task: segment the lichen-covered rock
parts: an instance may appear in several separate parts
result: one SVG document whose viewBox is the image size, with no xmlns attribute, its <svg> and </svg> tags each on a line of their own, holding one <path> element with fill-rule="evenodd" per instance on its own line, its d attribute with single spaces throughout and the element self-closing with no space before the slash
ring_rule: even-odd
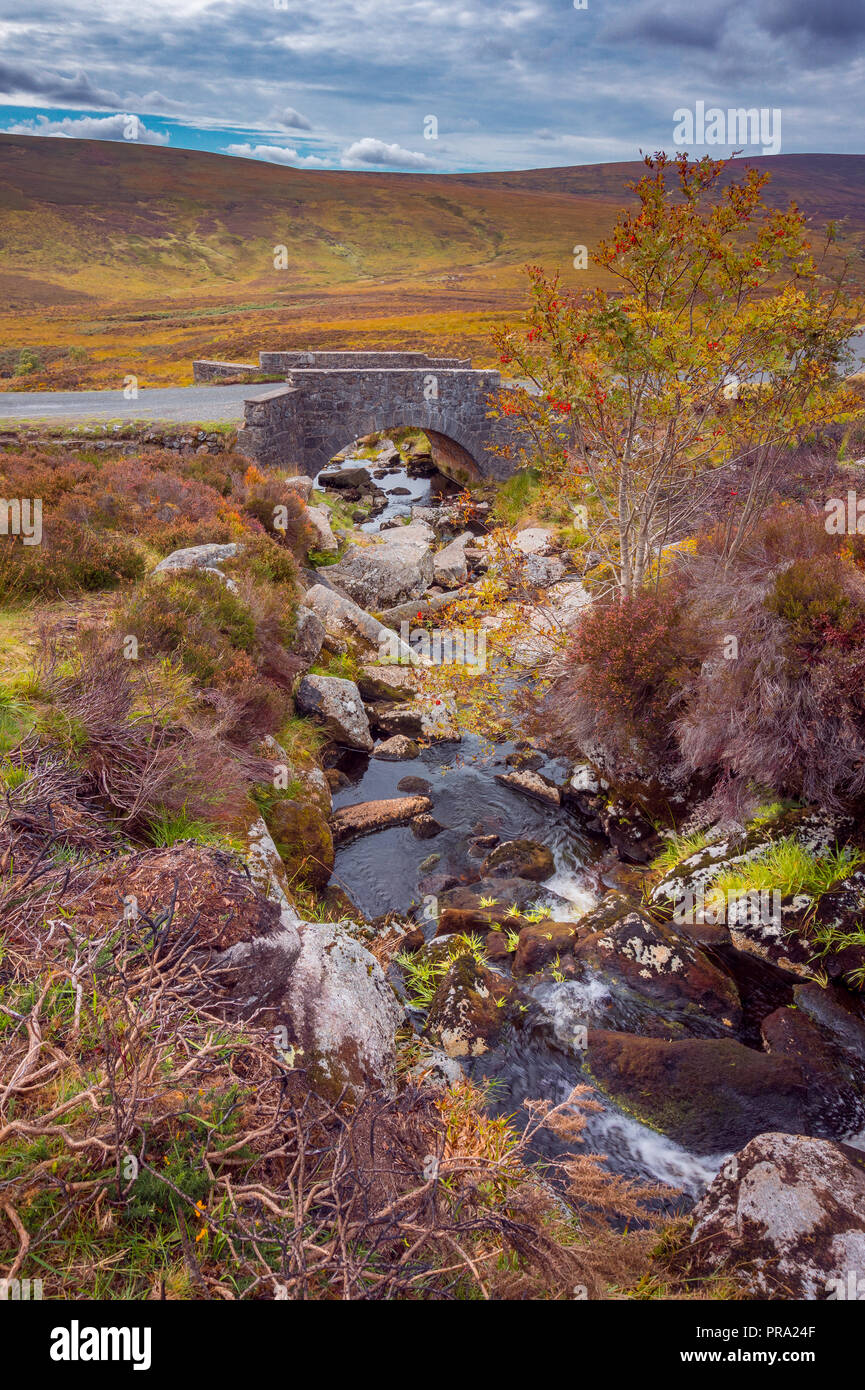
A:
<svg viewBox="0 0 865 1390">
<path fill-rule="evenodd" d="M 178 570 L 201 569 L 214 569 L 227 560 L 234 558 L 241 552 L 242 546 L 236 543 L 223 544 L 215 543 L 207 543 L 174 551 L 158 563 L 153 570 L 154 574 L 169 572 Z"/>
<path fill-rule="evenodd" d="M 406 735 L 398 734 L 376 744 L 373 750 L 373 756 L 384 761 L 400 761 L 417 759 L 419 752 L 418 744 Z"/>
<path fill-rule="evenodd" d="M 416 693 L 418 677 L 411 665 L 407 664 L 382 665 L 366 664 L 361 667 L 357 680 L 358 687 L 362 696 L 365 701 L 405 701 Z"/>
<path fill-rule="evenodd" d="M 332 567 L 329 577 L 356 602 L 372 609 L 379 610 L 421 597 L 434 580 L 432 544 L 434 537 L 432 530 L 422 522 L 386 530 L 364 544 L 352 544 L 337 565 Z"/>
<path fill-rule="evenodd" d="M 634 907 L 599 931 L 582 936 L 575 949 L 576 959 L 608 984 L 615 996 L 616 1026 L 631 1031 L 623 1020 L 630 1013 L 634 1031 L 671 1036 L 683 1030 L 694 1035 L 734 1036 L 742 1025 L 742 1008 L 736 983 L 728 973 L 713 962 L 701 948 L 666 925 L 657 924 Z"/>
<path fill-rule="evenodd" d="M 463 532 L 433 555 L 434 578 L 435 582 L 445 588 L 452 588 L 465 582 L 468 574 L 468 568 L 466 556 L 466 547 L 473 539 L 471 532 Z"/>
<path fill-rule="evenodd" d="M 348 644 L 368 657 L 374 653 L 377 658 L 383 652 L 410 665 L 417 661 L 410 647 L 399 638 L 396 632 L 384 625 L 347 597 L 321 584 L 315 584 L 304 595 L 304 604 L 319 617 L 329 638 Z"/>
<path fill-rule="evenodd" d="M 266 898 L 293 914 L 293 908 L 289 894 L 286 870 L 275 843 L 262 816 L 255 810 L 242 832 L 246 848 L 246 863 L 252 882 Z"/>
<path fill-rule="evenodd" d="M 455 698 L 447 693 L 437 694 L 421 693 L 410 703 L 393 705 L 375 704 L 371 707 L 371 720 L 377 730 L 385 736 L 401 734 L 431 742 L 446 742 L 459 741 L 461 737 Z"/>
<path fill-rule="evenodd" d="M 373 743 L 365 710 L 355 682 L 336 677 L 317 675 L 307 675 L 302 678 L 296 693 L 296 704 L 299 711 L 309 716 L 319 723 L 333 740 L 347 747 L 363 751 L 372 751 Z"/>
<path fill-rule="evenodd" d="M 449 1058 L 481 1056 L 497 1041 L 510 1015 L 498 1000 L 506 1001 L 513 988 L 504 979 L 474 960 L 469 953 L 457 957 L 438 986 L 428 1012 L 425 1033 L 441 1047 Z"/>
<path fill-rule="evenodd" d="M 287 475 L 284 479 L 286 488 L 293 493 L 297 494 L 304 503 L 308 503 L 312 493 L 313 487 L 313 479 L 305 475 Z"/>
<path fill-rule="evenodd" d="M 296 611 L 295 629 L 289 649 L 291 654 L 307 669 L 316 661 L 321 651 L 326 635 L 324 625 L 316 614 L 304 605 L 299 605 Z"/>
<path fill-rule="evenodd" d="M 370 1086 L 395 1089 L 395 1034 L 405 1015 L 375 958 L 337 923 L 303 923 L 286 923 L 281 931 L 236 945 L 217 957 L 216 968 L 227 992 L 222 1007 L 233 1016 L 285 1030 L 287 1047 L 282 1048 L 304 1072 L 315 1088 L 334 1099 L 346 1089 L 355 1094 Z"/>
<path fill-rule="evenodd" d="M 327 508 L 323 506 L 306 506 L 305 516 L 311 527 L 315 538 L 312 548 L 326 555 L 338 554 L 339 543 L 333 532 L 330 521 L 330 514 Z"/>
<path fill-rule="evenodd" d="M 796 1300 L 860 1300 L 865 1292 L 865 1156 L 835 1142 L 783 1132 L 762 1132 L 724 1164 L 695 1210 L 691 1240 L 692 1262 L 698 1274 L 730 1270 L 752 1298 Z"/>
</svg>

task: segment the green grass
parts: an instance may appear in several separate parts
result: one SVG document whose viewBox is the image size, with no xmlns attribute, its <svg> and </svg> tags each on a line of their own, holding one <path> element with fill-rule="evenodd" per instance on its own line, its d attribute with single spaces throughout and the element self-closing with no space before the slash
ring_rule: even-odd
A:
<svg viewBox="0 0 865 1390">
<path fill-rule="evenodd" d="M 0 753 L 6 752 L 20 742 L 32 721 L 31 712 L 25 700 L 7 685 L 0 685 Z"/>
<path fill-rule="evenodd" d="M 538 472 L 533 469 L 523 469 L 515 474 L 504 483 L 497 494 L 493 509 L 496 520 L 505 525 L 515 526 L 533 506 L 542 488 Z"/>
<path fill-rule="evenodd" d="M 214 826 L 203 820 L 189 816 L 185 809 L 174 812 L 165 810 L 156 815 L 151 821 L 149 826 L 151 842 L 158 847 L 169 847 L 182 842 L 191 841 L 201 845 L 215 845 L 226 846 L 226 838 Z"/>
<path fill-rule="evenodd" d="M 417 953 L 402 952 L 393 957 L 403 972 L 409 995 L 409 1005 L 422 1010 L 428 1009 L 440 983 L 455 960 L 469 953 L 478 964 L 483 965 L 486 961 L 486 954 L 482 938 L 474 934 L 459 936 L 449 943 L 447 951 L 434 956 L 424 951 Z"/>
<path fill-rule="evenodd" d="M 359 673 L 359 664 L 356 658 L 349 653 L 328 655 L 326 661 L 318 661 L 310 667 L 310 674 L 329 676 L 355 681 Z"/>
<path fill-rule="evenodd" d="M 675 834 L 669 837 L 664 848 L 652 862 L 652 869 L 659 872 L 664 876 L 672 871 L 684 860 L 702 850 L 708 842 L 708 832 L 700 831 L 689 835 L 681 835 Z"/>
<path fill-rule="evenodd" d="M 858 849 L 836 848 L 823 855 L 815 855 L 802 846 L 794 836 L 789 836 L 773 844 L 758 858 L 722 871 L 711 882 L 711 899 L 726 899 L 729 894 L 753 891 L 779 891 L 783 897 L 805 894 L 813 898 L 820 897 L 865 861 L 865 853 Z"/>
</svg>

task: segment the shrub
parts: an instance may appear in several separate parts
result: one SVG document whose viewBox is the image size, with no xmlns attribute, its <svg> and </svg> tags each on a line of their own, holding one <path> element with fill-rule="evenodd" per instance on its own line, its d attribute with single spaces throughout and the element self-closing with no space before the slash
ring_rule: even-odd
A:
<svg viewBox="0 0 865 1390">
<path fill-rule="evenodd" d="M 286 486 L 283 475 L 274 471 L 264 474 L 252 464 L 246 471 L 242 484 L 233 489 L 246 512 L 257 520 L 267 533 L 299 558 L 305 557 L 316 540 L 315 532 L 306 518 L 305 506 L 296 492 Z"/>
<path fill-rule="evenodd" d="M 218 579 L 210 575 L 182 572 L 154 577 L 131 597 L 117 620 L 123 631 L 135 635 L 142 655 L 177 656 L 185 667 L 199 682 L 209 685 L 222 673 L 228 671 L 238 652 L 251 652 L 255 645 L 255 622 L 249 608 Z"/>
<path fill-rule="evenodd" d="M 576 756 L 592 748 L 604 762 L 623 771 L 634 771 L 650 757 L 669 756 L 674 749 L 673 719 L 681 688 L 698 667 L 705 651 L 704 638 L 675 588 L 669 585 L 632 597 L 598 602 L 584 611 L 545 706 L 545 718 L 551 719 L 564 750 Z"/>
<path fill-rule="evenodd" d="M 45 526 L 41 545 L 26 546 L 15 537 L 0 537 L 0 601 L 25 596 L 51 596 L 113 588 L 121 582 L 141 578 L 145 569 L 144 558 L 132 540 L 117 533 L 93 531 L 63 520 L 54 520 Z"/>
</svg>

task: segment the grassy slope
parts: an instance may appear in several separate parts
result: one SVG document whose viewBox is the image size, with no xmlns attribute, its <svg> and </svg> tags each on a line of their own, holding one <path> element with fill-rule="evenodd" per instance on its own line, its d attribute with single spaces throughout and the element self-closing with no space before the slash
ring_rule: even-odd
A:
<svg viewBox="0 0 865 1390">
<path fill-rule="evenodd" d="M 203 153 L 115 143 L 0 136 L 0 304 L 0 342 L 11 350 L 29 346 L 59 360 L 48 376 L 26 381 L 26 385 L 116 385 L 131 370 L 147 385 L 189 380 L 191 358 L 210 354 L 251 360 L 259 347 L 433 346 L 489 359 L 488 327 L 520 310 L 526 260 L 561 267 L 566 281 L 586 285 L 595 273 L 572 270 L 573 244 L 592 245 L 609 229 L 626 181 L 640 166 L 619 164 L 498 174 L 442 176 L 305 171 Z M 818 218 L 846 217 L 857 241 L 865 228 L 865 156 L 785 156 L 759 162 L 773 171 L 772 201 L 795 198 Z M 89 361 L 74 367 L 58 359 L 72 345 L 84 349 Z M 273 249 L 281 243 L 288 248 L 288 269 L 273 269 Z"/>
</svg>

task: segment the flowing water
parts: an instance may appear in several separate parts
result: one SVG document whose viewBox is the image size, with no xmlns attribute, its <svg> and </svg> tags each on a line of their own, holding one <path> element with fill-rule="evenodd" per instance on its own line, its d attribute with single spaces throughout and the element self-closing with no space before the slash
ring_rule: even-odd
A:
<svg viewBox="0 0 865 1390">
<path fill-rule="evenodd" d="M 472 853 L 471 838 L 482 835 L 535 840 L 551 849 L 556 869 L 552 877 L 537 886 L 536 904 L 557 920 L 577 920 L 596 903 L 600 885 L 594 868 L 602 848 L 582 831 L 580 819 L 568 808 L 539 803 L 495 781 L 496 774 L 513 770 L 506 760 L 515 744 L 490 745 L 467 733 L 460 742 L 430 745 L 414 760 L 388 762 L 357 753 L 343 752 L 336 764 L 350 782 L 334 795 L 334 807 L 405 795 L 397 785 L 408 776 L 427 782 L 432 815 L 444 829 L 432 839 L 417 839 L 409 826 L 393 827 L 355 840 L 337 850 L 333 880 L 368 919 L 393 911 L 430 921 L 427 878 L 446 876 L 465 884 L 477 876 L 484 852 Z M 576 1039 L 580 1027 L 603 1027 L 607 985 L 590 976 L 581 981 L 536 983 L 524 1025 L 491 1051 L 467 1064 L 472 1075 L 489 1083 L 491 1104 L 496 1113 L 519 1116 L 526 1101 L 539 1098 L 560 1102 L 585 1081 Z M 603 1109 L 588 1116 L 584 1132 L 585 1150 L 606 1155 L 609 1168 L 628 1177 L 665 1183 L 681 1191 L 680 1204 L 687 1205 L 705 1189 L 727 1155 L 698 1156 L 618 1111 L 592 1088 Z M 434 505 L 449 485 L 444 479 L 412 478 L 404 468 L 394 467 L 379 482 L 387 497 L 387 508 L 360 528 L 376 532 L 384 521 L 410 514 L 412 505 Z M 539 1158 L 562 1152 L 554 1136 L 540 1133 L 535 1145 Z M 567 768 L 562 761 L 548 760 L 539 770 L 561 784 Z M 346 456 L 342 466 L 377 470 L 379 461 Z"/>
</svg>

